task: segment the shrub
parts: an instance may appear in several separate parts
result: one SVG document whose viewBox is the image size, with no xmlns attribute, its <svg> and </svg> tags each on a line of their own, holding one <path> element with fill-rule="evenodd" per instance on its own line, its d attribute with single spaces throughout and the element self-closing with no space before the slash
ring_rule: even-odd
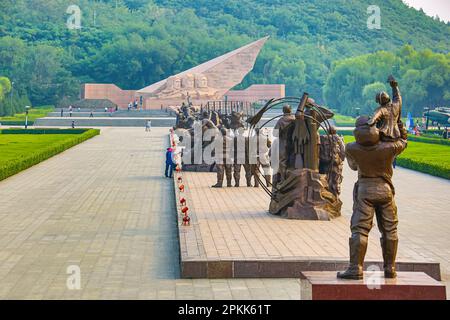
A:
<svg viewBox="0 0 450 320">
<path fill-rule="evenodd" d="M 397 164 L 398 166 L 425 173 L 446 179 L 450 179 L 450 146 L 437 143 L 435 144 L 427 142 L 412 141 L 409 137 L 408 140 L 408 146 L 404 152 L 397 158 Z M 353 136 L 347 135 L 344 138 L 346 143 L 352 142 L 355 140 Z"/>
<path fill-rule="evenodd" d="M 16 128 L 12 128 L 10 129 L 5 129 L 1 130 L 2 135 L 3 134 L 81 134 L 89 130 L 91 129 L 74 128 L 76 129 L 69 128 L 65 129 L 54 128 L 50 128 L 28 129 Z"/>
<path fill-rule="evenodd" d="M 420 159 L 415 159 L 402 156 L 397 158 L 397 165 L 402 167 L 421 172 L 425 173 L 450 180 L 450 167 L 443 164 L 437 163 L 428 163 Z"/>
<path fill-rule="evenodd" d="M 408 141 L 413 141 L 426 143 L 433 144 L 440 144 L 450 146 L 450 140 L 437 137 L 431 137 L 433 138 L 420 136 L 408 135 Z"/>
</svg>

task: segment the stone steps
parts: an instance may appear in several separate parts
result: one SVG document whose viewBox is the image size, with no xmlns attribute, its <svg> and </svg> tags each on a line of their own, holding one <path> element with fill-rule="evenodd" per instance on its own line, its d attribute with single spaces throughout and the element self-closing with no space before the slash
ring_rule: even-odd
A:
<svg viewBox="0 0 450 320">
<path fill-rule="evenodd" d="M 43 127 L 51 126 L 64 127 L 70 127 L 73 121 L 75 121 L 75 127 L 100 127 L 104 126 L 119 127 L 142 127 L 144 128 L 148 120 L 151 120 L 152 127 L 171 127 L 175 125 L 175 118 L 171 117 L 158 117 L 136 118 L 129 118 L 107 117 L 98 118 L 72 117 L 47 117 L 38 119 L 34 122 L 34 126 Z"/>
<path fill-rule="evenodd" d="M 170 114 L 162 111 L 156 110 L 131 111 L 125 111 L 121 110 L 113 113 L 101 111 L 93 111 L 94 118 L 103 117 L 111 117 L 132 118 L 155 117 L 170 117 Z M 90 111 L 73 111 L 72 117 L 90 117 Z M 51 117 L 60 118 L 61 116 L 61 112 L 55 111 L 48 114 L 47 117 Z M 64 110 L 63 117 L 69 117 L 69 112 Z"/>
</svg>

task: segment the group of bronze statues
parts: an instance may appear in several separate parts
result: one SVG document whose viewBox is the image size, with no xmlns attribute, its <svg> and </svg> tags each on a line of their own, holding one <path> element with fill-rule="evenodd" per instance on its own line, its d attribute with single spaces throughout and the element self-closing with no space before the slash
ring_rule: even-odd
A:
<svg viewBox="0 0 450 320">
<path fill-rule="evenodd" d="M 357 118 L 354 131 L 355 142 L 344 145 L 343 138 L 337 134 L 336 130 L 328 121 L 335 114 L 326 108 L 319 105 L 305 93 L 301 98 L 284 100 L 298 105 L 295 113 L 289 104 L 283 105 L 283 114 L 279 116 L 272 133 L 276 139 L 272 141 L 266 128 L 261 129 L 262 117 L 267 110 L 276 105 L 276 101 L 269 101 L 256 115 L 247 118 L 245 124 L 243 112 L 233 111 L 229 114 L 208 110 L 200 110 L 190 105 L 183 105 L 178 114 L 176 127 L 192 131 L 195 122 L 200 123 L 203 132 L 208 129 L 215 129 L 223 137 L 221 150 L 216 154 L 217 183 L 211 187 L 221 188 L 225 178 L 227 187 L 232 187 L 233 177 L 235 187 L 240 187 L 241 168 L 244 167 L 247 186 L 252 186 L 251 181 L 253 176 L 255 188 L 261 185 L 260 175 L 264 177 L 265 182 L 263 187 L 270 195 L 271 199 L 269 213 L 293 219 L 324 220 L 340 216 L 342 203 L 339 198 L 341 190 L 343 163 L 346 158 L 351 169 L 358 172 L 358 179 L 353 190 L 353 212 L 351 220 L 350 255 L 350 265 L 346 271 L 337 273 L 339 278 L 348 279 L 361 279 L 363 275 L 363 266 L 369 235 L 375 214 L 382 235 L 381 244 L 383 255 L 385 276 L 391 278 L 396 276 L 395 263 L 398 242 L 397 229 L 397 210 L 394 199 L 395 190 L 391 180 L 393 172 L 392 166 L 394 160 L 406 147 L 407 135 L 400 118 L 402 102 L 400 92 L 396 80 L 391 76 L 387 79 L 392 88 L 392 101 L 386 92 L 381 92 L 376 95 L 376 101 L 379 105 L 372 116 L 361 116 Z M 250 151 L 252 143 L 257 143 L 256 153 Z M 277 155 L 277 163 L 271 162 L 273 154 Z M 211 143 L 207 142 L 202 145 L 203 149 Z"/>
<path fill-rule="evenodd" d="M 217 140 L 213 137 L 210 141 L 202 141 L 202 145 L 201 152 L 215 141 L 222 144 L 221 148 L 213 151 L 215 162 L 212 166 L 203 164 L 190 165 L 185 165 L 185 169 L 199 171 L 211 171 L 215 169 L 217 176 L 217 182 L 212 187 L 217 188 L 221 188 L 225 178 L 227 187 L 233 187 L 232 181 L 234 178 L 234 187 L 239 187 L 242 168 L 244 168 L 247 187 L 259 187 L 260 183 L 260 166 L 264 171 L 264 178 L 268 186 L 271 182 L 269 152 L 271 144 L 270 138 L 266 133 L 264 141 L 265 148 L 258 146 L 259 153 L 257 157 L 250 156 L 250 143 L 255 139 L 259 144 L 259 130 L 257 129 L 253 132 L 253 136 L 249 136 L 249 132 L 246 128 L 244 121 L 244 112 L 241 110 L 232 110 L 228 113 L 223 113 L 219 110 L 209 110 L 195 107 L 190 104 L 183 104 L 177 114 L 176 130 L 187 130 L 182 136 L 191 135 L 191 143 L 190 150 L 194 150 L 194 128 L 196 123 L 200 126 L 203 134 L 208 129 L 220 134 L 221 141 Z M 191 151 L 189 156 L 193 159 L 195 152 Z"/>
</svg>

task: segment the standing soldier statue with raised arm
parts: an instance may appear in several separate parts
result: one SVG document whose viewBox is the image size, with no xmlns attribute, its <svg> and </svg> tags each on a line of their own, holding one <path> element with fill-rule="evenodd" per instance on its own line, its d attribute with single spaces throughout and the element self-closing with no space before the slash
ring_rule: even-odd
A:
<svg viewBox="0 0 450 320">
<path fill-rule="evenodd" d="M 395 262 L 398 243 L 397 226 L 398 222 L 396 205 L 394 199 L 395 190 L 392 181 L 393 170 L 392 166 L 394 158 L 400 154 L 406 147 L 407 134 L 400 122 L 387 120 L 382 116 L 377 116 L 375 121 L 365 116 L 361 116 L 356 121 L 354 133 L 356 142 L 347 144 L 346 149 L 346 155 L 350 168 L 358 172 L 358 180 L 354 186 L 353 197 L 354 204 L 351 220 L 351 230 L 352 234 L 349 240 L 350 254 L 350 264 L 347 270 L 337 274 L 337 278 L 350 279 L 363 279 L 363 265 L 368 242 L 368 236 L 372 226 L 374 214 L 376 217 L 381 236 L 381 243 L 384 265 L 384 274 L 386 278 L 396 278 Z M 395 91 L 398 85 L 391 80 L 391 85 Z M 391 134 L 396 130 L 389 126 L 398 126 L 398 133 Z M 402 101 L 399 94 L 396 101 Z M 380 131 L 379 127 L 386 131 Z M 379 138 L 389 140 L 384 141 Z"/>
</svg>

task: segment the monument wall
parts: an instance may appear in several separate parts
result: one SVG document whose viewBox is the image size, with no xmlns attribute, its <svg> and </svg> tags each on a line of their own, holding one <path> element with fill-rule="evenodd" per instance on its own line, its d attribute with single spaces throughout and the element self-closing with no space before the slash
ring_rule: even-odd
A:
<svg viewBox="0 0 450 320">
<path fill-rule="evenodd" d="M 242 90 L 231 90 L 226 93 L 227 100 L 234 101 L 253 102 L 269 100 L 269 99 L 274 98 L 276 99 L 285 97 L 285 84 L 254 84 L 247 88 Z"/>
<path fill-rule="evenodd" d="M 129 102 L 135 99 L 135 94 L 136 90 L 123 90 L 114 84 L 101 84 L 87 83 L 82 85 L 81 92 L 81 99 L 106 99 L 116 104 L 121 108 L 127 108 Z"/>
</svg>

